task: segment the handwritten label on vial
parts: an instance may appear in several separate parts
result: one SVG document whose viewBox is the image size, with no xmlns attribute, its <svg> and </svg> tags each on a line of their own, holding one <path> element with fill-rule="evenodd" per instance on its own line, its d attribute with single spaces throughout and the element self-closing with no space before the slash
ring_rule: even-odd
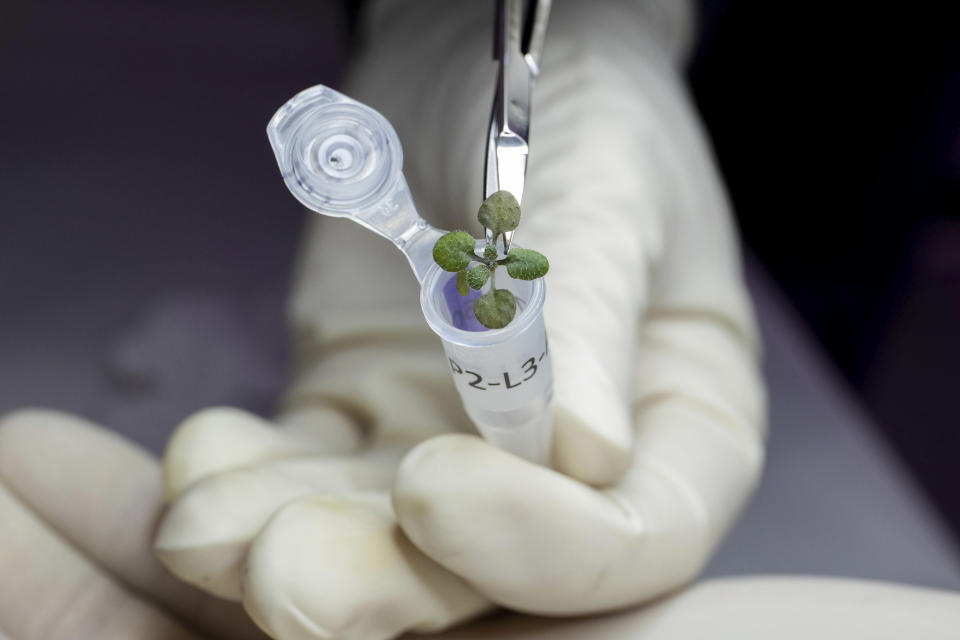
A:
<svg viewBox="0 0 960 640">
<path fill-rule="evenodd" d="M 485 392 L 519 394 L 522 387 L 526 387 L 532 391 L 539 392 L 543 386 L 537 376 L 543 377 L 542 371 L 549 369 L 549 350 L 547 342 L 544 338 L 542 349 L 539 353 L 522 355 L 515 359 L 517 364 L 513 366 L 478 371 L 479 367 L 473 366 L 464 359 L 457 359 L 451 356 L 448 359 L 455 382 L 459 388 Z M 550 380 L 544 380 L 544 384 L 549 384 Z"/>
</svg>

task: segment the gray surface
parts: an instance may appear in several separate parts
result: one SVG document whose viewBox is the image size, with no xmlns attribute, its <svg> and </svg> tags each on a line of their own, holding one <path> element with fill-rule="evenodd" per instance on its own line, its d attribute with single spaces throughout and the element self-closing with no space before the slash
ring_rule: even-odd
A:
<svg viewBox="0 0 960 640">
<path fill-rule="evenodd" d="M 758 312 L 765 345 L 765 376 L 769 384 L 771 429 L 764 480 L 746 512 L 708 568 L 709 575 L 732 575 L 748 573 L 806 573 L 881 579 L 960 590 L 960 554 L 947 529 L 885 443 L 798 317 L 794 314 L 765 272 L 751 263 L 747 276 Z"/>
</svg>

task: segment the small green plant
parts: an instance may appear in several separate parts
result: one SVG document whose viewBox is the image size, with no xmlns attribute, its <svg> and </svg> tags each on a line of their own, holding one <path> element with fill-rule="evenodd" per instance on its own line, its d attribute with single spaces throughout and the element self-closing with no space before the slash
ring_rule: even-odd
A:
<svg viewBox="0 0 960 640">
<path fill-rule="evenodd" d="M 494 193 L 483 202 L 478 213 L 478 221 L 493 232 L 492 243 L 487 243 L 480 255 L 476 251 L 477 241 L 466 231 L 455 231 L 447 233 L 438 240 L 433 249 L 434 260 L 445 271 L 457 273 L 456 286 L 460 295 L 466 296 L 471 289 L 482 290 L 489 282 L 489 288 L 473 303 L 474 315 L 483 326 L 492 329 L 499 329 L 508 325 L 516 313 L 516 300 L 509 290 L 496 288 L 496 268 L 505 266 L 510 277 L 525 280 L 533 280 L 544 276 L 550 267 L 547 258 L 538 252 L 529 249 L 513 248 L 501 259 L 496 239 L 505 232 L 514 230 L 519 224 L 521 213 L 518 202 L 510 192 L 502 190 Z"/>
</svg>

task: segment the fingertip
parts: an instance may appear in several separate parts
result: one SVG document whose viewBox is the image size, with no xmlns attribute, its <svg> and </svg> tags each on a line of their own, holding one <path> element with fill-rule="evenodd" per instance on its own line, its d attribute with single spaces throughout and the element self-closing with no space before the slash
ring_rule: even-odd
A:
<svg viewBox="0 0 960 640">
<path fill-rule="evenodd" d="M 323 533 L 315 537 L 311 533 L 331 530 L 323 521 L 322 498 L 308 498 L 292 502 L 279 509 L 263 528 L 252 544 L 245 560 L 241 579 L 244 608 L 254 621 L 265 631 L 273 636 L 295 639 L 308 639 L 334 637 L 334 632 L 342 630 L 343 621 L 335 617 L 341 608 L 332 603 L 327 591 L 335 592 L 337 586 L 341 595 L 348 585 L 330 585 L 325 571 L 314 572 L 319 564 L 304 556 L 313 556 L 325 546 Z M 310 589 L 316 594 L 310 612 L 304 612 L 302 601 Z M 349 552 L 349 548 L 340 548 L 341 557 Z M 303 583 L 308 581 L 312 583 L 308 588 Z"/>
<path fill-rule="evenodd" d="M 511 535 L 508 527 L 495 532 L 495 523 L 519 517 L 528 496 L 557 481 L 573 484 L 573 481 L 550 470 L 498 449 L 476 437 L 459 434 L 449 434 L 425 441 L 410 451 L 399 467 L 392 492 L 394 512 L 405 533 L 420 549 L 455 572 L 469 576 L 461 570 L 472 565 L 474 558 L 487 558 L 495 564 L 498 548 L 504 551 Z"/>
<path fill-rule="evenodd" d="M 194 483 L 173 502 L 162 516 L 153 541 L 153 552 L 169 571 L 185 582 L 226 600 L 240 600 L 240 569 L 244 554 L 256 530 L 256 523 L 248 523 L 251 519 L 238 502 L 236 482 L 231 483 L 228 473 Z"/>
<path fill-rule="evenodd" d="M 428 465 L 432 465 L 460 452 L 471 452 L 475 454 L 481 454 L 492 447 L 476 435 L 457 433 L 448 433 L 425 440 L 413 447 L 401 461 L 400 470 L 420 469 Z M 412 474 L 404 474 L 408 479 Z"/>
<path fill-rule="evenodd" d="M 170 548 L 163 546 L 164 541 L 158 537 L 158 542 L 154 549 L 155 555 L 171 573 L 181 580 L 219 598 L 235 602 L 241 600 L 242 594 L 240 587 L 241 580 L 240 573 L 241 560 L 246 544 L 231 541 L 220 545 L 210 545 L 192 548 Z"/>
<path fill-rule="evenodd" d="M 397 526 L 385 493 L 369 493 L 344 496 L 313 496 L 290 503 L 273 516 L 254 541 L 247 556 L 243 578 L 244 605 L 250 616 L 270 635 L 293 640 L 323 638 L 389 638 L 408 630 L 425 631 L 437 630 L 482 611 L 490 605 L 467 584 L 419 552 Z"/>
<path fill-rule="evenodd" d="M 431 498 L 437 489 L 451 486 L 447 480 L 456 470 L 450 466 L 450 462 L 471 459 L 479 461 L 483 454 L 482 448 L 486 446 L 478 437 L 462 434 L 446 434 L 429 439 L 414 447 L 404 458 L 398 468 L 391 494 L 391 502 L 398 522 L 414 543 L 428 545 L 430 524 L 435 518 L 433 511 L 436 503 Z"/>
<path fill-rule="evenodd" d="M 210 475 L 296 450 L 294 444 L 275 429 L 271 423 L 249 412 L 229 407 L 211 407 L 193 414 L 180 423 L 169 440 L 163 457 L 165 499 L 172 500 L 192 484 Z"/>
<path fill-rule="evenodd" d="M 314 496 L 292 502 L 280 509 L 264 527 L 252 545 L 246 559 L 242 578 L 244 608 L 259 626 L 273 636 L 294 640 L 336 637 L 387 637 L 391 634 L 377 626 L 384 622 L 376 615 L 382 593 L 390 578 L 390 565 L 395 562 L 394 540 L 390 532 L 393 522 L 383 498 L 378 509 L 346 499 L 324 496 Z"/>
</svg>

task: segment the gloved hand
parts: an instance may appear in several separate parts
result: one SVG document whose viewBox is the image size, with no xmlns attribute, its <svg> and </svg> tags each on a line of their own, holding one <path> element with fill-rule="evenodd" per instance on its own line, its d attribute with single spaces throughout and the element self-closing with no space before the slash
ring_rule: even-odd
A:
<svg viewBox="0 0 960 640">
<path fill-rule="evenodd" d="M 549 616 L 591 613 L 643 602 L 693 580 L 729 527 L 758 479 L 763 455 L 764 402 L 757 366 L 757 342 L 725 196 L 680 79 L 679 62 L 688 27 L 685 4 L 558 1 L 551 16 L 541 78 L 535 92 L 530 163 L 518 241 L 550 257 L 545 315 L 555 370 L 554 470 L 533 465 L 472 437 L 437 339 L 422 321 L 416 283 L 403 258 L 389 243 L 349 222 L 316 218 L 304 245 L 291 307 L 298 356 L 298 370 L 275 425 L 237 411 L 211 409 L 180 426 L 166 451 L 166 485 L 171 504 L 155 542 L 158 555 L 177 576 L 222 597 L 239 600 L 261 627 L 277 638 L 379 638 L 446 627 L 498 605 Z M 343 91 L 379 110 L 393 123 L 405 148 L 405 172 L 422 215 L 439 227 L 477 229 L 482 152 L 495 68 L 489 57 L 491 8 L 483 2 L 400 2 L 377 4 L 367 20 L 363 50 Z"/>
<path fill-rule="evenodd" d="M 151 552 L 153 537 L 163 503 L 162 476 L 159 461 L 120 437 L 78 418 L 51 411 L 23 410 L 4 416 L 0 423 L 0 640 L 189 640 L 207 638 L 230 640 L 261 640 L 265 638 L 236 603 L 222 601 L 181 582 L 169 574 Z"/>
<path fill-rule="evenodd" d="M 54 412 L 30 410 L 4 416 L 0 425 L 0 640 L 185 640 L 214 637 L 228 640 L 264 638 L 235 603 L 220 601 L 171 578 L 148 551 L 162 503 L 161 476 L 158 461 L 118 436 L 79 419 Z M 436 640 L 629 638 L 639 640 L 675 640 L 706 637 L 722 640 L 804 640 L 814 637 L 869 637 L 874 640 L 952 637 L 960 626 L 960 595 L 915 587 L 843 579 L 768 577 L 708 581 L 642 608 L 579 620 L 497 616 L 439 634 Z"/>
</svg>

